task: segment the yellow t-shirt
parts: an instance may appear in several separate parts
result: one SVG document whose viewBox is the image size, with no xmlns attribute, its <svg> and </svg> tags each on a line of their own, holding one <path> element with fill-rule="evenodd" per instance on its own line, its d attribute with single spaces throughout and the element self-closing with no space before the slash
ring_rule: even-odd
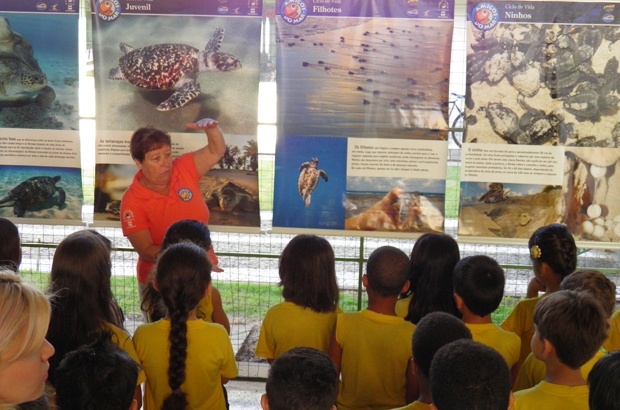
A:
<svg viewBox="0 0 620 410">
<path fill-rule="evenodd" d="M 500 353 L 510 369 L 519 361 L 521 340 L 515 333 L 506 331 L 493 323 L 483 324 L 470 324 L 466 323 L 472 334 L 473 340 L 492 348 Z"/>
<path fill-rule="evenodd" d="M 519 372 L 512 389 L 514 392 L 531 388 L 545 379 L 546 373 L 546 367 L 545 363 L 538 359 L 531 353 L 530 353 L 520 368 Z M 599 349 L 593 357 L 580 368 L 582 376 L 587 380 L 589 373 L 596 362 L 605 355 L 605 351 Z"/>
<path fill-rule="evenodd" d="M 213 312 L 212 295 L 212 288 L 209 288 L 209 291 L 206 296 L 201 299 L 198 306 L 197 316 L 201 319 L 213 324 L 212 316 Z"/>
<path fill-rule="evenodd" d="M 620 310 L 615 312 L 611 318 L 611 324 L 607 340 L 603 344 L 603 348 L 609 353 L 620 350 Z"/>
<path fill-rule="evenodd" d="M 398 408 L 392 410 L 429 410 L 431 405 L 417 401 L 414 401 L 406 406 Z"/>
<path fill-rule="evenodd" d="M 531 340 L 534 333 L 533 314 L 535 307 L 539 300 L 548 294 L 544 294 L 534 298 L 522 300 L 518 303 L 510 314 L 504 321 L 501 326 L 504 330 L 515 333 L 521 340 L 521 352 L 519 358 L 519 364 L 523 363 L 524 360 L 531 351 Z"/>
<path fill-rule="evenodd" d="M 339 308 L 333 312 L 318 313 L 309 308 L 303 307 L 290 302 L 283 302 L 270 308 L 267 312 L 262 324 L 260 333 L 255 352 L 257 356 L 269 359 L 275 359 L 285 352 L 294 347 L 311 347 L 327 353 L 333 329 L 335 325 L 337 314 L 343 311 Z"/>
<path fill-rule="evenodd" d="M 404 406 L 406 402 L 406 372 L 411 353 L 411 341 L 415 326 L 399 317 L 380 314 L 366 309 L 358 312 L 338 314 L 335 336 L 342 351 L 341 360 L 341 378 L 337 402 L 338 410 L 364 409 L 385 410 Z"/>
<path fill-rule="evenodd" d="M 396 312 L 396 316 L 404 318 L 408 315 L 409 306 L 413 298 L 413 293 L 405 298 L 401 299 L 397 299 L 395 308 Z"/>
<path fill-rule="evenodd" d="M 187 324 L 187 338 L 186 379 L 180 389 L 186 393 L 189 407 L 194 410 L 224 410 L 226 406 L 220 377 L 235 378 L 238 373 L 232 346 L 226 331 L 221 325 L 209 323 L 202 320 L 189 320 Z M 169 343 L 168 338 L 171 322 L 163 319 L 156 322 L 139 326 L 134 335 L 134 342 L 137 354 L 146 374 L 146 381 L 144 397 L 144 410 L 157 410 L 161 409 L 163 402 L 171 393 L 167 373 L 169 365 Z"/>
<path fill-rule="evenodd" d="M 104 322 L 105 330 L 110 330 L 113 334 L 112 341 L 121 349 L 125 351 L 137 364 L 141 364 L 137 354 L 133 343 L 131 338 L 128 333 L 124 330 L 108 322 Z M 138 376 L 137 385 L 143 383 L 146 379 L 145 373 L 141 367 L 139 367 L 139 372 Z"/>
<path fill-rule="evenodd" d="M 515 398 L 515 403 L 514 410 L 557 410 L 585 410 L 589 409 L 588 399 L 589 393 L 588 385 L 574 386 L 569 386 L 550 383 L 543 381 L 534 387 L 526 390 L 522 390 L 514 394 Z"/>
</svg>

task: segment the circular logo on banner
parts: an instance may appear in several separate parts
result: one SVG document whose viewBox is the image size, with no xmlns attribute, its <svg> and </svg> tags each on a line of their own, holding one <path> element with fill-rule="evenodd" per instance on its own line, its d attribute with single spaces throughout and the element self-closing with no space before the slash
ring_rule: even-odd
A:
<svg viewBox="0 0 620 410">
<path fill-rule="evenodd" d="M 96 5 L 96 9 L 97 15 L 101 20 L 106 21 L 113 21 L 117 19 L 120 15 L 121 8 L 120 4 L 118 0 L 97 0 Z"/>
<path fill-rule="evenodd" d="M 475 28 L 482 31 L 487 31 L 492 29 L 498 24 L 499 20 L 499 11 L 493 4 L 489 3 L 480 3 L 472 10 L 471 17 L 471 21 Z"/>
<path fill-rule="evenodd" d="M 179 190 L 178 195 L 181 200 L 185 202 L 187 202 L 191 200 L 193 196 L 192 191 L 186 188 L 182 188 L 184 189 Z"/>
<path fill-rule="evenodd" d="M 286 23 L 294 25 L 300 24 L 302 22 L 306 19 L 308 11 L 307 6 L 304 0 L 285 0 L 281 6 L 280 13 L 282 18 Z"/>
</svg>

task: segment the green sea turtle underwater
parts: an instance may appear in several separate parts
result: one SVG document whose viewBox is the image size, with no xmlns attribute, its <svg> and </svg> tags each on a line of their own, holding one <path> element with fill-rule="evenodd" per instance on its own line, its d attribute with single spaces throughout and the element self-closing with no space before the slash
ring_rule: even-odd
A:
<svg viewBox="0 0 620 410">
<path fill-rule="evenodd" d="M 119 58 L 119 65 L 109 71 L 109 80 L 126 80 L 132 84 L 145 89 L 164 90 L 176 90 L 171 96 L 156 108 L 160 111 L 168 111 L 180 108 L 199 95 L 201 88 L 197 78 L 200 73 L 210 71 L 219 71 L 226 72 L 236 70 L 242 67 L 238 59 L 233 54 L 219 52 L 224 36 L 224 28 L 217 28 L 203 51 L 185 44 L 157 44 L 135 49 L 124 42 L 120 44 L 120 48 L 124 55 Z"/>
<path fill-rule="evenodd" d="M 34 50 L 28 41 L 22 36 L 12 30 L 9 21 L 6 17 L 0 17 L 0 102 L 29 102 L 34 99 L 35 104 L 44 107 L 49 107 L 55 99 L 55 92 L 48 84 L 46 76 L 41 69 L 34 55 Z"/>
<path fill-rule="evenodd" d="M 23 217 L 27 209 L 34 205 L 41 204 L 50 201 L 57 192 L 59 194 L 56 203 L 61 210 L 65 205 L 66 193 L 61 187 L 57 187 L 56 184 L 61 178 L 60 176 L 48 177 L 50 176 L 35 176 L 23 181 L 7 193 L 4 197 L 0 198 L 0 204 L 4 204 L 9 202 L 13 202 L 13 208 L 14 214 L 18 217 Z"/>
</svg>

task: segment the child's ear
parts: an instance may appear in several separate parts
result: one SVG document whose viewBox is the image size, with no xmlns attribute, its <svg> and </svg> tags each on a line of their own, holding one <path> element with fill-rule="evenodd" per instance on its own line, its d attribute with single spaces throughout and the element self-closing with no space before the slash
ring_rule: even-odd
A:
<svg viewBox="0 0 620 410">
<path fill-rule="evenodd" d="M 547 339 L 542 339 L 543 345 L 543 357 L 548 357 L 552 354 L 555 354 L 555 348 L 553 344 Z"/>
<path fill-rule="evenodd" d="M 403 286 L 403 287 L 400 293 L 402 294 L 406 293 L 409 289 L 410 285 L 410 281 L 408 279 Z"/>
<path fill-rule="evenodd" d="M 454 299 L 458 310 L 462 312 L 464 305 L 463 299 L 456 293 L 454 293 Z"/>
<path fill-rule="evenodd" d="M 261 397 L 261 406 L 263 410 L 269 410 L 269 406 L 267 396 L 268 395 L 264 394 Z"/>
<path fill-rule="evenodd" d="M 212 282 L 209 282 L 205 292 L 205 297 L 211 292 L 212 286 Z"/>
<path fill-rule="evenodd" d="M 157 283 L 155 279 L 153 279 L 152 284 L 152 286 L 155 290 L 159 292 L 159 289 Z"/>
<path fill-rule="evenodd" d="M 135 398 L 132 402 L 131 406 L 130 406 L 129 410 L 138 410 L 138 403 L 136 399 Z"/>
<path fill-rule="evenodd" d="M 514 396 L 512 391 L 510 391 L 510 394 L 508 408 L 507 410 L 513 410 L 514 408 L 515 397 Z"/>
<path fill-rule="evenodd" d="M 432 402 L 429 406 L 430 409 L 433 410 L 438 410 L 438 409 Z"/>
<path fill-rule="evenodd" d="M 362 283 L 365 289 L 368 285 L 368 279 L 367 274 L 363 274 L 362 279 Z"/>
</svg>

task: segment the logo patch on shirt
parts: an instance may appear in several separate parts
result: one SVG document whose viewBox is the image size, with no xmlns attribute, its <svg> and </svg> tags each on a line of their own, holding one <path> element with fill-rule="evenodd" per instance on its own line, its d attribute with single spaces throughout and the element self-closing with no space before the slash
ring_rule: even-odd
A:
<svg viewBox="0 0 620 410">
<path fill-rule="evenodd" d="M 134 216 L 132 211 L 131 210 L 127 210 L 123 213 L 123 217 L 128 228 L 130 228 L 134 226 Z"/>
<path fill-rule="evenodd" d="M 178 193 L 179 198 L 183 201 L 186 202 L 190 201 L 192 199 L 193 195 L 192 191 L 186 188 L 182 188 Z"/>
</svg>

